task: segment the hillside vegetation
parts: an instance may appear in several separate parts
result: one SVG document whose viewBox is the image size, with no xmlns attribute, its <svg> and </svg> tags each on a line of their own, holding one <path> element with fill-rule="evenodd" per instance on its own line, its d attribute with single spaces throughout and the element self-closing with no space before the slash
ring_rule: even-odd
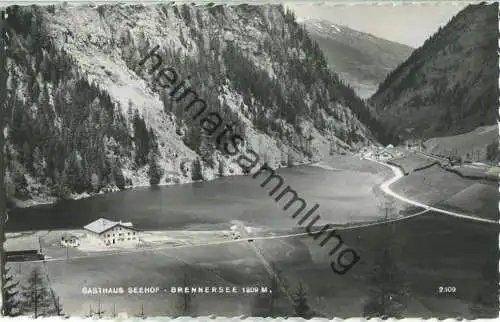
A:
<svg viewBox="0 0 500 322">
<path fill-rule="evenodd" d="M 242 169 L 220 148 L 226 141 L 219 142 L 206 134 L 184 109 L 185 101 L 177 102 L 155 83 L 154 75 L 149 73 L 150 63 L 142 67 L 137 63 L 158 44 L 164 67 L 170 67 L 206 101 L 208 107 L 245 139 L 245 148 L 251 148 L 274 168 L 322 158 L 322 146 L 329 147 L 332 154 L 376 143 L 385 134 L 356 93 L 328 69 L 323 53 L 304 28 L 297 23 L 293 14 L 280 6 L 109 5 L 95 6 L 70 6 L 64 5 L 9 7 L 8 90 L 7 162 L 7 194 L 12 201 L 68 197 L 75 193 L 88 194 L 140 185 L 182 183 L 242 173 Z"/>
<path fill-rule="evenodd" d="M 445 26 L 441 28 L 420 47 L 414 51 L 408 59 L 386 77 L 369 101 L 375 108 L 382 122 L 403 138 L 426 138 L 460 134 L 471 131 L 479 126 L 496 124 L 498 100 L 498 59 L 497 55 L 498 25 L 498 3 L 486 4 L 471 4 L 460 12 Z"/>
</svg>

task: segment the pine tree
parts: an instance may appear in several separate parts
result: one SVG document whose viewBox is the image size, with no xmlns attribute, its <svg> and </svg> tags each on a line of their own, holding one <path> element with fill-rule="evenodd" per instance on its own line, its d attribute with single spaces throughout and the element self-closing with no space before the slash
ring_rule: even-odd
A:
<svg viewBox="0 0 500 322">
<path fill-rule="evenodd" d="M 11 168 L 11 173 L 10 175 L 12 179 L 12 182 L 14 186 L 15 195 L 18 197 L 27 197 L 27 190 L 28 184 L 23 170 L 22 167 L 21 167 L 16 166 Z"/>
<path fill-rule="evenodd" d="M 177 310 L 180 316 L 190 316 L 194 313 L 193 300 L 193 295 L 188 292 L 184 292 L 179 294 L 179 301 L 177 304 Z M 190 287 L 192 283 L 191 282 L 186 268 L 185 267 L 183 276 L 182 285 L 183 288 Z"/>
<path fill-rule="evenodd" d="M 371 273 L 370 280 L 371 289 L 370 290 L 369 298 L 364 307 L 364 316 L 369 317 L 378 317 L 385 318 L 390 317 L 401 318 L 406 305 L 408 290 L 402 279 L 402 272 L 397 266 L 388 249 L 381 249 L 374 262 L 374 268 Z"/>
<path fill-rule="evenodd" d="M 117 161 L 116 160 L 112 168 L 112 171 L 115 183 L 118 188 L 122 190 L 124 189 L 126 184 L 122 169 Z"/>
<path fill-rule="evenodd" d="M 197 158 L 192 164 L 192 180 L 195 181 L 203 180 L 204 179 L 202 170 L 202 166 L 201 162 L 199 158 Z"/>
<path fill-rule="evenodd" d="M 94 192 L 98 192 L 100 187 L 100 182 L 99 177 L 96 173 L 92 173 L 90 177 L 92 190 Z"/>
<path fill-rule="evenodd" d="M 489 144 L 486 149 L 486 159 L 489 161 L 496 161 L 496 162 L 500 161 L 500 157 L 498 145 L 498 142 L 494 142 L 490 144 Z"/>
<path fill-rule="evenodd" d="M 395 249 L 396 243 L 394 238 L 395 228 L 395 223 L 386 223 L 384 231 L 375 250 L 376 252 L 373 264 L 373 268 L 369 274 L 369 282 L 370 286 L 369 293 L 369 297 L 364 307 L 364 316 L 385 318 L 390 317 L 401 318 L 406 307 L 409 294 L 409 289 L 403 272 L 398 266 L 394 258 Z M 386 200 L 381 210 L 387 220 L 391 219 L 394 215 L 394 209 L 392 200 Z"/>
<path fill-rule="evenodd" d="M 312 313 L 308 304 L 307 303 L 307 295 L 303 287 L 301 282 L 299 282 L 299 284 L 293 300 L 294 300 L 294 306 L 295 314 L 299 317 L 301 317 L 307 319 L 312 317 Z"/>
<path fill-rule="evenodd" d="M 63 316 L 64 315 L 61 303 L 60 302 L 60 297 L 56 295 L 53 289 L 51 287 L 50 289 L 50 293 L 53 305 L 52 309 L 49 311 L 49 315 Z"/>
<path fill-rule="evenodd" d="M 33 154 L 33 165 L 35 178 L 38 180 L 42 180 L 44 178 L 45 168 L 45 164 L 42 153 L 41 152 L 39 148 L 40 147 L 35 147 Z"/>
<path fill-rule="evenodd" d="M 67 176 L 67 182 L 70 189 L 78 193 L 81 193 L 85 191 L 84 176 L 86 175 L 83 170 L 80 160 L 79 160 L 77 152 L 73 152 L 70 157 L 67 163 L 65 172 Z"/>
<path fill-rule="evenodd" d="M 33 313 L 35 318 L 46 315 L 50 314 L 53 309 L 53 303 L 50 292 L 47 286 L 47 283 L 41 272 L 40 268 L 36 265 L 30 274 L 28 278 L 28 282 L 27 286 L 25 286 L 23 291 L 24 301 L 22 308 L 23 313 Z"/>
<path fill-rule="evenodd" d="M 52 195 L 57 198 L 60 199 L 66 199 L 71 195 L 71 191 L 68 186 L 66 177 L 66 173 L 64 170 L 62 174 L 60 174 L 59 174 L 56 169 L 54 176 L 54 183 L 52 187 Z"/>
<path fill-rule="evenodd" d="M 17 316 L 21 314 L 21 303 L 20 298 L 21 294 L 19 294 L 19 281 L 14 281 L 14 275 L 10 271 L 10 267 L 6 267 L 6 274 L 4 290 L 5 290 L 4 307 L 4 315 L 14 317 L 12 316 Z"/>
<path fill-rule="evenodd" d="M 149 152 L 151 144 L 150 137 L 149 138 L 150 132 L 148 130 L 144 121 L 140 116 L 137 110 L 135 110 L 134 118 L 133 122 L 134 134 L 134 139 L 136 151 L 136 155 L 135 159 L 137 166 L 141 167 L 147 163 L 147 159 Z"/>
<path fill-rule="evenodd" d="M 151 185 L 157 185 L 159 184 L 164 173 L 163 174 L 163 170 L 158 164 L 158 158 L 157 154 L 151 151 L 148 157 L 149 161 L 149 168 L 148 172 L 149 180 Z"/>
<path fill-rule="evenodd" d="M 220 177 L 226 176 L 225 175 L 225 166 L 226 166 L 224 161 L 222 158 L 219 162 L 218 167 L 218 172 Z"/>
</svg>

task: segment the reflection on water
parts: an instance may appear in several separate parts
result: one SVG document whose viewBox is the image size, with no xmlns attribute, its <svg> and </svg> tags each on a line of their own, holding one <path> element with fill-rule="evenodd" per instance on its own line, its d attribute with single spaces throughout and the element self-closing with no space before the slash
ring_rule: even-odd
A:
<svg viewBox="0 0 500 322">
<path fill-rule="evenodd" d="M 87 199 L 62 201 L 52 205 L 42 205 L 30 208 L 11 210 L 7 227 L 8 231 L 56 229 L 77 229 L 100 217 L 116 220 L 131 221 L 140 229 L 180 229 L 190 227 L 220 227 L 228 224 L 230 220 L 238 219 L 259 226 L 266 226 L 278 229 L 286 229 L 295 227 L 296 223 L 268 194 L 265 188 L 260 187 L 263 178 L 252 179 L 249 175 L 223 178 L 207 182 L 170 186 L 138 188 L 95 196 Z M 374 206 L 376 202 L 372 190 L 373 186 L 380 182 L 381 178 L 373 174 L 348 171 L 331 171 L 317 167 L 303 166 L 295 168 L 283 169 L 278 171 L 285 181 L 285 185 L 289 185 L 308 202 L 308 209 L 317 202 L 321 206 L 318 212 L 323 219 L 333 222 L 340 222 L 364 220 L 374 218 Z M 274 184 L 272 180 L 267 186 L 272 188 Z"/>
</svg>

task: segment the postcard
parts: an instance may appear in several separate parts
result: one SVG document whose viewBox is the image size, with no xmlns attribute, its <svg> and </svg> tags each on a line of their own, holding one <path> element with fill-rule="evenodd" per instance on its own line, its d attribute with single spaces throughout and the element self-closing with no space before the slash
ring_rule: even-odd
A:
<svg viewBox="0 0 500 322">
<path fill-rule="evenodd" d="M 394 318 L 497 318 L 499 309 L 499 228 L 498 177 L 500 173 L 498 141 L 498 6 L 497 2 L 419 3 L 408 4 L 275 2 L 263 3 L 62 3 L 29 5 L 9 3 L 2 8 L 0 32 L 0 218 L 2 315 L 35 318 L 54 316 L 75 318 L 149 317 Z"/>
</svg>

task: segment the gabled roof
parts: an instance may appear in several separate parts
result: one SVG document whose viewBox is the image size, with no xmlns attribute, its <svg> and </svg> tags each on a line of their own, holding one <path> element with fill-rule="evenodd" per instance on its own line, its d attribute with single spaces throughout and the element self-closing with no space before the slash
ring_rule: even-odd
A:
<svg viewBox="0 0 500 322">
<path fill-rule="evenodd" d="M 125 223 L 112 221 L 104 218 L 100 218 L 83 227 L 85 228 L 84 229 L 91 231 L 95 233 L 100 234 L 116 226 L 121 226 L 129 229 L 133 229 L 136 230 L 133 226 L 132 228 L 132 223 L 129 222 Z"/>
<path fill-rule="evenodd" d="M 100 218 L 96 220 L 85 226 L 84 225 L 84 229 L 94 232 L 99 234 L 117 225 L 119 223 L 104 218 Z"/>
</svg>

